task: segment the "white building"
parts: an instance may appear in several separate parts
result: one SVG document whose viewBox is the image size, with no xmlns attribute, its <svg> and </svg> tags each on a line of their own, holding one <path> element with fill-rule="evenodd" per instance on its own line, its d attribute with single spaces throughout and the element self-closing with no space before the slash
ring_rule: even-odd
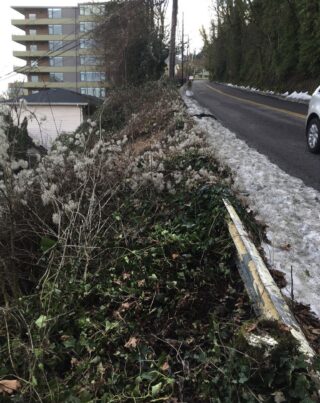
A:
<svg viewBox="0 0 320 403">
<path fill-rule="evenodd" d="M 18 101 L 7 101 L 12 107 L 12 115 L 15 123 L 19 125 L 26 119 L 28 120 L 27 128 L 29 135 L 35 143 L 41 145 L 46 148 L 50 148 L 54 140 L 62 133 L 71 133 L 75 131 L 84 120 L 93 114 L 93 113 L 103 101 L 95 97 L 84 95 L 71 91 L 63 89 L 50 89 L 48 90 L 42 90 L 36 93 L 23 97 Z"/>
</svg>

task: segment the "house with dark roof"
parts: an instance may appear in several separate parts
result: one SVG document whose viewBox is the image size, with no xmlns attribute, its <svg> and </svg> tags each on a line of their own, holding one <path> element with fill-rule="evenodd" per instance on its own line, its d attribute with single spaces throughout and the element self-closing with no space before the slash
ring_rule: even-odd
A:
<svg viewBox="0 0 320 403">
<path fill-rule="evenodd" d="M 103 101 L 96 97 L 77 93 L 73 91 L 62 89 L 46 89 L 30 95 L 21 97 L 19 100 L 10 100 L 5 103 L 13 106 L 12 111 L 13 118 L 16 123 L 20 124 L 27 121 L 27 129 L 30 137 L 38 144 L 48 149 L 56 138 L 63 133 L 72 133 L 89 117 L 93 114 Z"/>
</svg>

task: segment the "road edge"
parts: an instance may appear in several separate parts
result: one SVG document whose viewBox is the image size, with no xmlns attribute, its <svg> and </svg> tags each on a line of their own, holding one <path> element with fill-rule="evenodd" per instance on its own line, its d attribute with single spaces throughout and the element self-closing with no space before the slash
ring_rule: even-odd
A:
<svg viewBox="0 0 320 403">
<path fill-rule="evenodd" d="M 286 97 L 280 94 L 272 94 L 259 90 L 253 91 L 249 89 L 245 88 L 241 88 L 237 86 L 234 86 L 234 88 L 250 93 L 254 94 L 258 94 L 267 97 L 276 99 L 290 102 L 295 103 L 308 105 L 310 101 L 309 100 L 295 99 Z M 226 83 L 215 81 L 209 81 L 208 79 L 208 83 L 212 83 L 222 85 L 226 87 L 233 88 L 230 86 Z"/>
</svg>

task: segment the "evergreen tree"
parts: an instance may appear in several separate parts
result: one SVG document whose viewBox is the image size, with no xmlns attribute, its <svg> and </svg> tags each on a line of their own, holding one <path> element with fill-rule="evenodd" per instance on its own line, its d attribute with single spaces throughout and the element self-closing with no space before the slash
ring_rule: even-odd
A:
<svg viewBox="0 0 320 403">
<path fill-rule="evenodd" d="M 262 87 L 285 87 L 288 81 L 317 80 L 320 72 L 320 0 L 216 0 L 216 22 L 209 37 L 207 34 L 204 44 L 204 54 L 206 55 L 207 65 L 213 79 L 254 85 Z"/>
<path fill-rule="evenodd" d="M 298 13 L 300 22 L 299 37 L 299 71 L 306 76 L 311 76 L 313 77 L 319 74 L 320 66 L 320 50 L 319 41 L 320 37 L 319 28 L 320 30 L 319 4 L 319 0 L 298 0 Z"/>
</svg>

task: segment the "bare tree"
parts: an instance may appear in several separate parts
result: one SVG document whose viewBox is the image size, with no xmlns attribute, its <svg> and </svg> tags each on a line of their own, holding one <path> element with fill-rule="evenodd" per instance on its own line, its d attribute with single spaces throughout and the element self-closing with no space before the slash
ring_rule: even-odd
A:
<svg viewBox="0 0 320 403">
<path fill-rule="evenodd" d="M 103 54 L 106 72 L 109 81 L 114 85 L 124 85 L 142 82 L 149 79 L 155 79 L 159 78 L 164 67 L 164 61 L 166 57 L 166 49 L 164 43 L 164 16 L 167 0 L 112 0 L 107 3 L 105 15 L 102 17 L 94 34 L 96 40 L 98 44 L 98 52 Z"/>
</svg>

